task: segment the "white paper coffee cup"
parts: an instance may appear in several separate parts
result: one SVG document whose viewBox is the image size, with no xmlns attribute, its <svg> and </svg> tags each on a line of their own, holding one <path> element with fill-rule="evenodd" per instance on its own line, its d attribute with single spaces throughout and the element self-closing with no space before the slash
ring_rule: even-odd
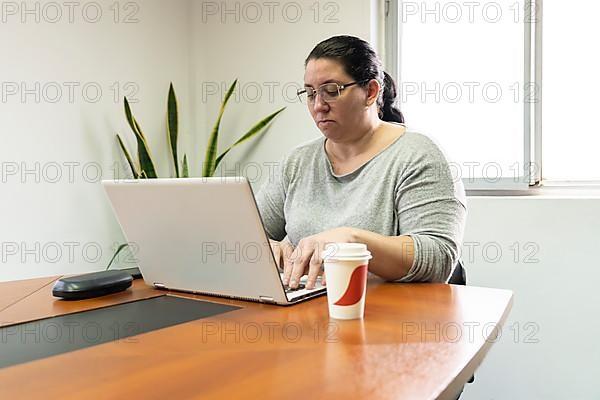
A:
<svg viewBox="0 0 600 400">
<path fill-rule="evenodd" d="M 322 255 L 325 270 L 328 304 L 330 317 L 336 319 L 362 319 L 364 314 L 368 268 L 369 261 L 372 257 L 365 244 L 355 243 L 331 243 L 326 245 Z"/>
</svg>

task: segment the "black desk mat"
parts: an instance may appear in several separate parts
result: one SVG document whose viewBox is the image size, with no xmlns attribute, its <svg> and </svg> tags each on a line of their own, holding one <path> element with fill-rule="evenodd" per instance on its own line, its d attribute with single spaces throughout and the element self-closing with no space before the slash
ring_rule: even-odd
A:
<svg viewBox="0 0 600 400">
<path fill-rule="evenodd" d="M 85 348 L 100 344 L 118 340 L 133 341 L 132 336 L 239 309 L 240 307 L 219 304 L 167 295 L 61 316 L 0 328 L 0 368 L 11 366 Z M 1 325 L 9 321 L 0 321 Z"/>
</svg>

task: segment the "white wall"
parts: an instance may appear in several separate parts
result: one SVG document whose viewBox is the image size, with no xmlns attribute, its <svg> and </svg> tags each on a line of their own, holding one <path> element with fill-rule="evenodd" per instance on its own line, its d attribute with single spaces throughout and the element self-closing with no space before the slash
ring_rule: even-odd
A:
<svg viewBox="0 0 600 400">
<path fill-rule="evenodd" d="M 98 1 L 102 14 L 97 18 L 96 8 L 84 8 L 83 2 L 70 13 L 67 7 L 60 9 L 44 7 L 45 3 L 31 1 L 14 3 L 17 9 L 6 8 L 8 3 L 2 3 L 0 83 L 2 90 L 0 109 L 1 162 L 0 189 L 0 242 L 2 246 L 0 281 L 102 269 L 108 263 L 116 242 L 122 242 L 122 235 L 98 180 L 112 178 L 114 173 L 111 167 L 115 161 L 122 162 L 114 134 L 120 132 L 132 146 L 134 141 L 123 114 L 122 96 L 138 90 L 133 98 L 140 101 L 132 106 L 156 156 L 160 172 L 168 174 L 165 121 L 166 99 L 169 82 L 174 80 L 182 104 L 188 105 L 189 59 L 188 42 L 189 22 L 188 1 L 147 0 L 138 3 L 139 9 L 121 7 L 116 24 L 112 0 Z M 138 22 L 124 23 L 124 18 L 132 15 Z M 23 88 L 34 91 L 22 98 Z M 97 87 L 103 92 L 98 95 L 93 89 Z M 68 87 L 74 87 L 72 99 Z M 22 175 L 25 169 L 35 172 Z M 34 14 L 25 14 L 25 7 Z M 118 87 L 118 99 L 114 98 Z"/>
<path fill-rule="evenodd" d="M 305 106 L 297 102 L 296 89 L 303 86 L 304 60 L 318 42 L 336 34 L 350 34 L 369 39 L 372 25 L 370 15 L 377 10 L 367 1 L 344 0 L 335 2 L 306 2 L 288 1 L 276 2 L 271 15 L 268 7 L 262 5 L 259 9 L 244 6 L 244 2 L 232 1 L 218 2 L 216 9 L 211 6 L 216 3 L 194 2 L 193 13 L 194 27 L 192 56 L 194 65 L 192 82 L 197 113 L 194 122 L 199 131 L 205 134 L 206 140 L 215 121 L 221 100 L 230 84 L 239 77 L 238 95 L 231 100 L 223 120 L 220 150 L 228 147 L 260 119 L 282 107 L 288 107 L 274 123 L 271 130 L 260 139 L 260 145 L 253 149 L 247 143 L 234 150 L 224 160 L 224 166 L 229 171 L 246 172 L 254 171 L 254 163 L 261 167 L 261 174 L 254 182 L 258 187 L 264 180 L 269 170 L 264 163 L 279 161 L 283 151 L 297 144 L 321 135 L 312 122 Z M 199 172 L 201 160 L 196 159 L 194 169 Z M 205 149 L 205 142 L 198 144 L 198 148 Z M 223 88 L 214 94 L 214 87 Z"/>
<path fill-rule="evenodd" d="M 115 138 L 118 131 L 134 150 L 135 141 L 123 115 L 122 97 L 136 91 L 132 108 L 148 139 L 160 176 L 170 176 L 172 167 L 168 157 L 165 124 L 166 96 L 169 82 L 173 81 L 179 97 L 181 128 L 180 156 L 188 154 L 192 176 L 200 175 L 207 140 L 226 89 L 237 77 L 240 83 L 223 119 L 220 147 L 222 151 L 261 118 L 281 107 L 288 107 L 255 148 L 245 145 L 231 152 L 222 165 L 230 173 L 257 173 L 253 183 L 257 188 L 266 178 L 265 163 L 278 161 L 283 150 L 320 134 L 295 96 L 296 88 L 303 83 L 303 61 L 314 45 L 329 35 L 347 33 L 367 38 L 378 33 L 371 17 L 380 12 L 376 3 L 351 1 L 315 3 L 287 1 L 270 6 L 248 7 L 249 2 L 147 1 L 136 3 L 118 3 L 118 15 L 112 1 L 104 0 L 87 7 L 84 2 L 71 8 L 61 3 L 3 3 L 0 30 L 3 40 L 0 44 L 3 60 L 0 71 L 2 92 L 0 131 L 2 136 L 0 181 L 2 193 L 0 204 L 1 281 L 104 269 L 123 236 L 98 181 L 115 177 L 114 163 L 118 161 L 118 169 L 126 168 Z M 125 251 L 115 264 L 124 267 L 136 265 Z"/>
<path fill-rule="evenodd" d="M 478 198 L 470 197 L 468 221 L 464 240 L 463 257 L 468 269 L 468 285 L 504 288 L 514 290 L 514 305 L 500 339 L 493 347 L 477 373 L 475 383 L 466 386 L 464 399 L 505 399 L 510 400 L 547 399 L 600 399 L 600 386 L 597 381 L 600 371 L 600 347 L 596 344 L 600 333 L 600 293 L 597 289 L 600 276 L 598 253 L 600 246 L 600 198 Z M 495 249 L 503 250 L 500 258 Z"/>
</svg>

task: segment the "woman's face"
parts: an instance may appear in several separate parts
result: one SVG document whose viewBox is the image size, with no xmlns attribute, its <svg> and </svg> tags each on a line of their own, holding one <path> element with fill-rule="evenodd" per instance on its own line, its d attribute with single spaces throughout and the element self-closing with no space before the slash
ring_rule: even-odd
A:
<svg viewBox="0 0 600 400">
<path fill-rule="evenodd" d="M 367 110 L 374 102 L 369 97 L 368 90 L 358 85 L 353 85 L 343 90 L 335 102 L 326 102 L 318 95 L 311 101 L 306 101 L 310 113 L 317 126 L 326 137 L 334 141 L 344 141 L 344 139 L 355 139 L 351 133 L 355 132 L 359 135 L 362 127 L 366 125 Z M 310 60 L 306 66 L 304 79 L 305 87 L 310 87 L 316 90 L 325 83 L 336 83 L 340 86 L 356 81 L 346 73 L 342 65 L 334 60 L 322 58 Z"/>
</svg>

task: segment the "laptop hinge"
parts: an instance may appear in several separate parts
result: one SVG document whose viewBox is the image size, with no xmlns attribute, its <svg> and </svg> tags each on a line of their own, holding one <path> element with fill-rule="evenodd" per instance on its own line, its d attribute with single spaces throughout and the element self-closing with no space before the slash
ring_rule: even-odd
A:
<svg viewBox="0 0 600 400">
<path fill-rule="evenodd" d="M 259 300 L 264 303 L 276 304 L 275 299 L 269 296 L 259 296 Z"/>
<path fill-rule="evenodd" d="M 153 284 L 155 288 L 160 289 L 166 289 L 165 285 L 161 283 L 155 283 Z"/>
</svg>

